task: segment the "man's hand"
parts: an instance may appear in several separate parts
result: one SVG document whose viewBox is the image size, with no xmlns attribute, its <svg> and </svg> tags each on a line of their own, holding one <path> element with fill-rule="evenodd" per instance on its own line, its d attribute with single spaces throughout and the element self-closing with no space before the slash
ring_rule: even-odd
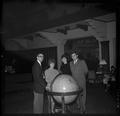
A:
<svg viewBox="0 0 120 116">
<path fill-rule="evenodd" d="M 50 89 L 50 84 L 47 84 L 46 89 L 48 92 Z"/>
</svg>

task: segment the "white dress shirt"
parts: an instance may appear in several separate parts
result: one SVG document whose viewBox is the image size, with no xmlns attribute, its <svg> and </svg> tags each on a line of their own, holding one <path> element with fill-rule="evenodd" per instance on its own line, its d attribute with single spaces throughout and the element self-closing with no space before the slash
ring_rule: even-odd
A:
<svg viewBox="0 0 120 116">
<path fill-rule="evenodd" d="M 41 67 L 41 63 L 38 59 L 37 61 L 40 65 Z"/>
<path fill-rule="evenodd" d="M 74 62 L 74 65 L 78 60 L 77 58 Z"/>
</svg>

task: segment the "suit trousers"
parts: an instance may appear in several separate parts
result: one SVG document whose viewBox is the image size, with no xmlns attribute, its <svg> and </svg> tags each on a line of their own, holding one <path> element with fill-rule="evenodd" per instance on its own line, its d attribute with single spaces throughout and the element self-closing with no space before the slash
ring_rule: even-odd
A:
<svg viewBox="0 0 120 116">
<path fill-rule="evenodd" d="M 84 112 L 86 109 L 86 86 L 84 86 L 82 87 L 83 91 L 78 97 L 77 103 L 79 108 L 80 107 L 82 109 L 80 110 Z"/>
<path fill-rule="evenodd" d="M 43 93 L 36 93 L 34 90 L 34 95 L 33 108 L 33 112 L 34 114 L 38 114 L 43 113 Z"/>
</svg>

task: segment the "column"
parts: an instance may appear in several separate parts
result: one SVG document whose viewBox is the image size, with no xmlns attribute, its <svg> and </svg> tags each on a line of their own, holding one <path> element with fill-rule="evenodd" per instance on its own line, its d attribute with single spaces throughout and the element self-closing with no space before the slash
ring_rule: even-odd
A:
<svg viewBox="0 0 120 116">
<path fill-rule="evenodd" d="M 58 70 L 60 68 L 61 62 L 61 57 L 64 53 L 64 47 L 66 40 L 65 40 L 61 42 L 57 45 L 57 56 L 58 66 Z"/>
</svg>

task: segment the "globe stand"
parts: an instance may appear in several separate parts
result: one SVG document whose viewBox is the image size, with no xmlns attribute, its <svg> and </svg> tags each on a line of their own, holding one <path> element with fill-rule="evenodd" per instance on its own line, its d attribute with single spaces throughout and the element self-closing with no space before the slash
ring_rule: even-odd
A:
<svg viewBox="0 0 120 116">
<path fill-rule="evenodd" d="M 66 106 L 65 101 L 65 96 L 78 95 L 81 93 L 82 93 L 83 89 L 82 88 L 76 91 L 68 92 L 55 92 L 47 91 L 47 95 L 50 96 L 50 99 L 53 98 L 53 96 L 61 96 L 62 104 L 61 102 L 62 106 L 62 112 L 63 114 L 66 113 L 65 104 Z M 51 114 L 51 102 L 49 104 L 50 112 Z M 52 100 L 48 100 L 50 101 Z"/>
</svg>

